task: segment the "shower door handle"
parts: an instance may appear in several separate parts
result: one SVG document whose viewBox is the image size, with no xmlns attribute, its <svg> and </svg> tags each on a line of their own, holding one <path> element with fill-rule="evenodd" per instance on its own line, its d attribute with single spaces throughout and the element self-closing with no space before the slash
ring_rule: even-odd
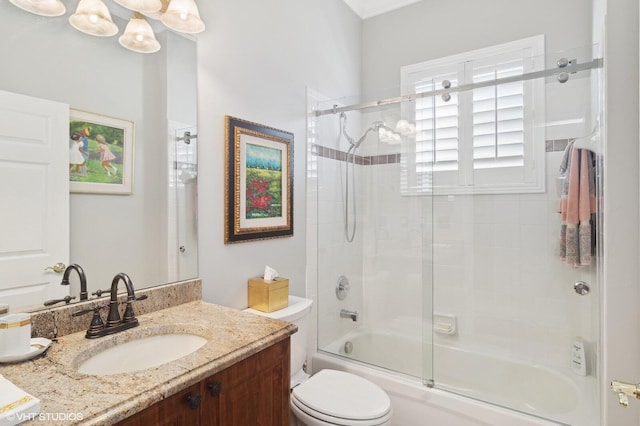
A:
<svg viewBox="0 0 640 426">
<path fill-rule="evenodd" d="M 640 400 L 640 384 L 633 384 L 614 380 L 611 383 L 611 390 L 618 394 L 619 400 L 619 404 L 624 407 L 628 407 L 628 397 L 633 397 Z"/>
</svg>

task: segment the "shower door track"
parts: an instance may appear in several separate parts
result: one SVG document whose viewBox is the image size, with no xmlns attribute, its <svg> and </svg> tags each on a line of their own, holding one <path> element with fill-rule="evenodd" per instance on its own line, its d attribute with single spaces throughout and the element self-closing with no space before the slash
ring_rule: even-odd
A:
<svg viewBox="0 0 640 426">
<path fill-rule="evenodd" d="M 457 92 L 461 92 L 489 86 L 504 84 L 513 82 L 529 80 L 563 74 L 574 74 L 578 72 L 603 67 L 603 58 L 596 58 L 589 62 L 580 64 L 571 60 L 567 66 L 531 72 L 515 76 L 506 77 L 502 78 L 458 86 L 411 94 L 374 101 L 340 107 L 335 104 L 333 108 L 315 111 L 313 114 L 319 116 L 349 111 L 366 109 L 371 108 L 411 101 L 422 98 Z M 565 78 L 562 84 L 568 80 Z"/>
</svg>

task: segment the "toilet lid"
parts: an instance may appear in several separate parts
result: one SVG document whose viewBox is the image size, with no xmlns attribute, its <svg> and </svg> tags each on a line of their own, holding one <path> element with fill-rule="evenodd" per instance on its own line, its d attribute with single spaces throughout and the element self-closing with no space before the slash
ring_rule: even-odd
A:
<svg viewBox="0 0 640 426">
<path fill-rule="evenodd" d="M 329 416 L 343 419 L 356 420 L 368 420 L 380 418 L 390 411 L 391 403 L 387 394 L 375 384 L 365 379 L 350 373 L 327 369 L 320 371 L 292 390 L 292 396 L 300 402 L 311 409 Z"/>
</svg>

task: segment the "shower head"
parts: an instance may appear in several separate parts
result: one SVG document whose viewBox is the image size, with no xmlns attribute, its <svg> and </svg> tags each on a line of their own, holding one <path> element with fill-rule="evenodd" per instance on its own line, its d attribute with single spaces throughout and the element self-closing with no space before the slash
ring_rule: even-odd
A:
<svg viewBox="0 0 640 426">
<path fill-rule="evenodd" d="M 360 145 L 366 138 L 367 136 L 370 132 L 378 132 L 382 129 L 392 130 L 393 129 L 388 128 L 383 121 L 374 121 L 361 137 L 357 142 L 351 144 L 358 148 Z"/>
<path fill-rule="evenodd" d="M 370 125 L 371 130 L 376 131 L 377 131 L 382 127 L 386 127 L 384 122 L 382 121 L 375 121 Z"/>
<path fill-rule="evenodd" d="M 357 141 L 347 134 L 346 129 L 347 116 L 343 111 L 340 115 L 341 127 L 341 131 L 344 136 L 349 143 L 354 149 L 359 147 L 362 142 L 366 139 L 367 135 L 371 132 L 375 132 L 379 133 L 382 130 L 389 132 L 394 132 L 394 129 L 386 126 L 385 122 L 380 120 L 372 122 L 371 124 L 364 133 Z"/>
</svg>

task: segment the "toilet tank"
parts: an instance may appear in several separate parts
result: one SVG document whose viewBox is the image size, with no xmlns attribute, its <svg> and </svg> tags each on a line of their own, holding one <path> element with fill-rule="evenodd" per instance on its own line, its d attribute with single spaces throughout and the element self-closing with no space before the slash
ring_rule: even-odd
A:
<svg viewBox="0 0 640 426">
<path fill-rule="evenodd" d="M 310 313 L 313 300 L 294 296 L 288 296 L 288 307 L 268 313 L 263 312 L 249 308 L 244 311 L 250 312 L 271 318 L 293 323 L 298 327 L 298 331 L 291 336 L 291 375 L 293 376 L 301 370 L 306 359 L 310 322 Z"/>
</svg>

